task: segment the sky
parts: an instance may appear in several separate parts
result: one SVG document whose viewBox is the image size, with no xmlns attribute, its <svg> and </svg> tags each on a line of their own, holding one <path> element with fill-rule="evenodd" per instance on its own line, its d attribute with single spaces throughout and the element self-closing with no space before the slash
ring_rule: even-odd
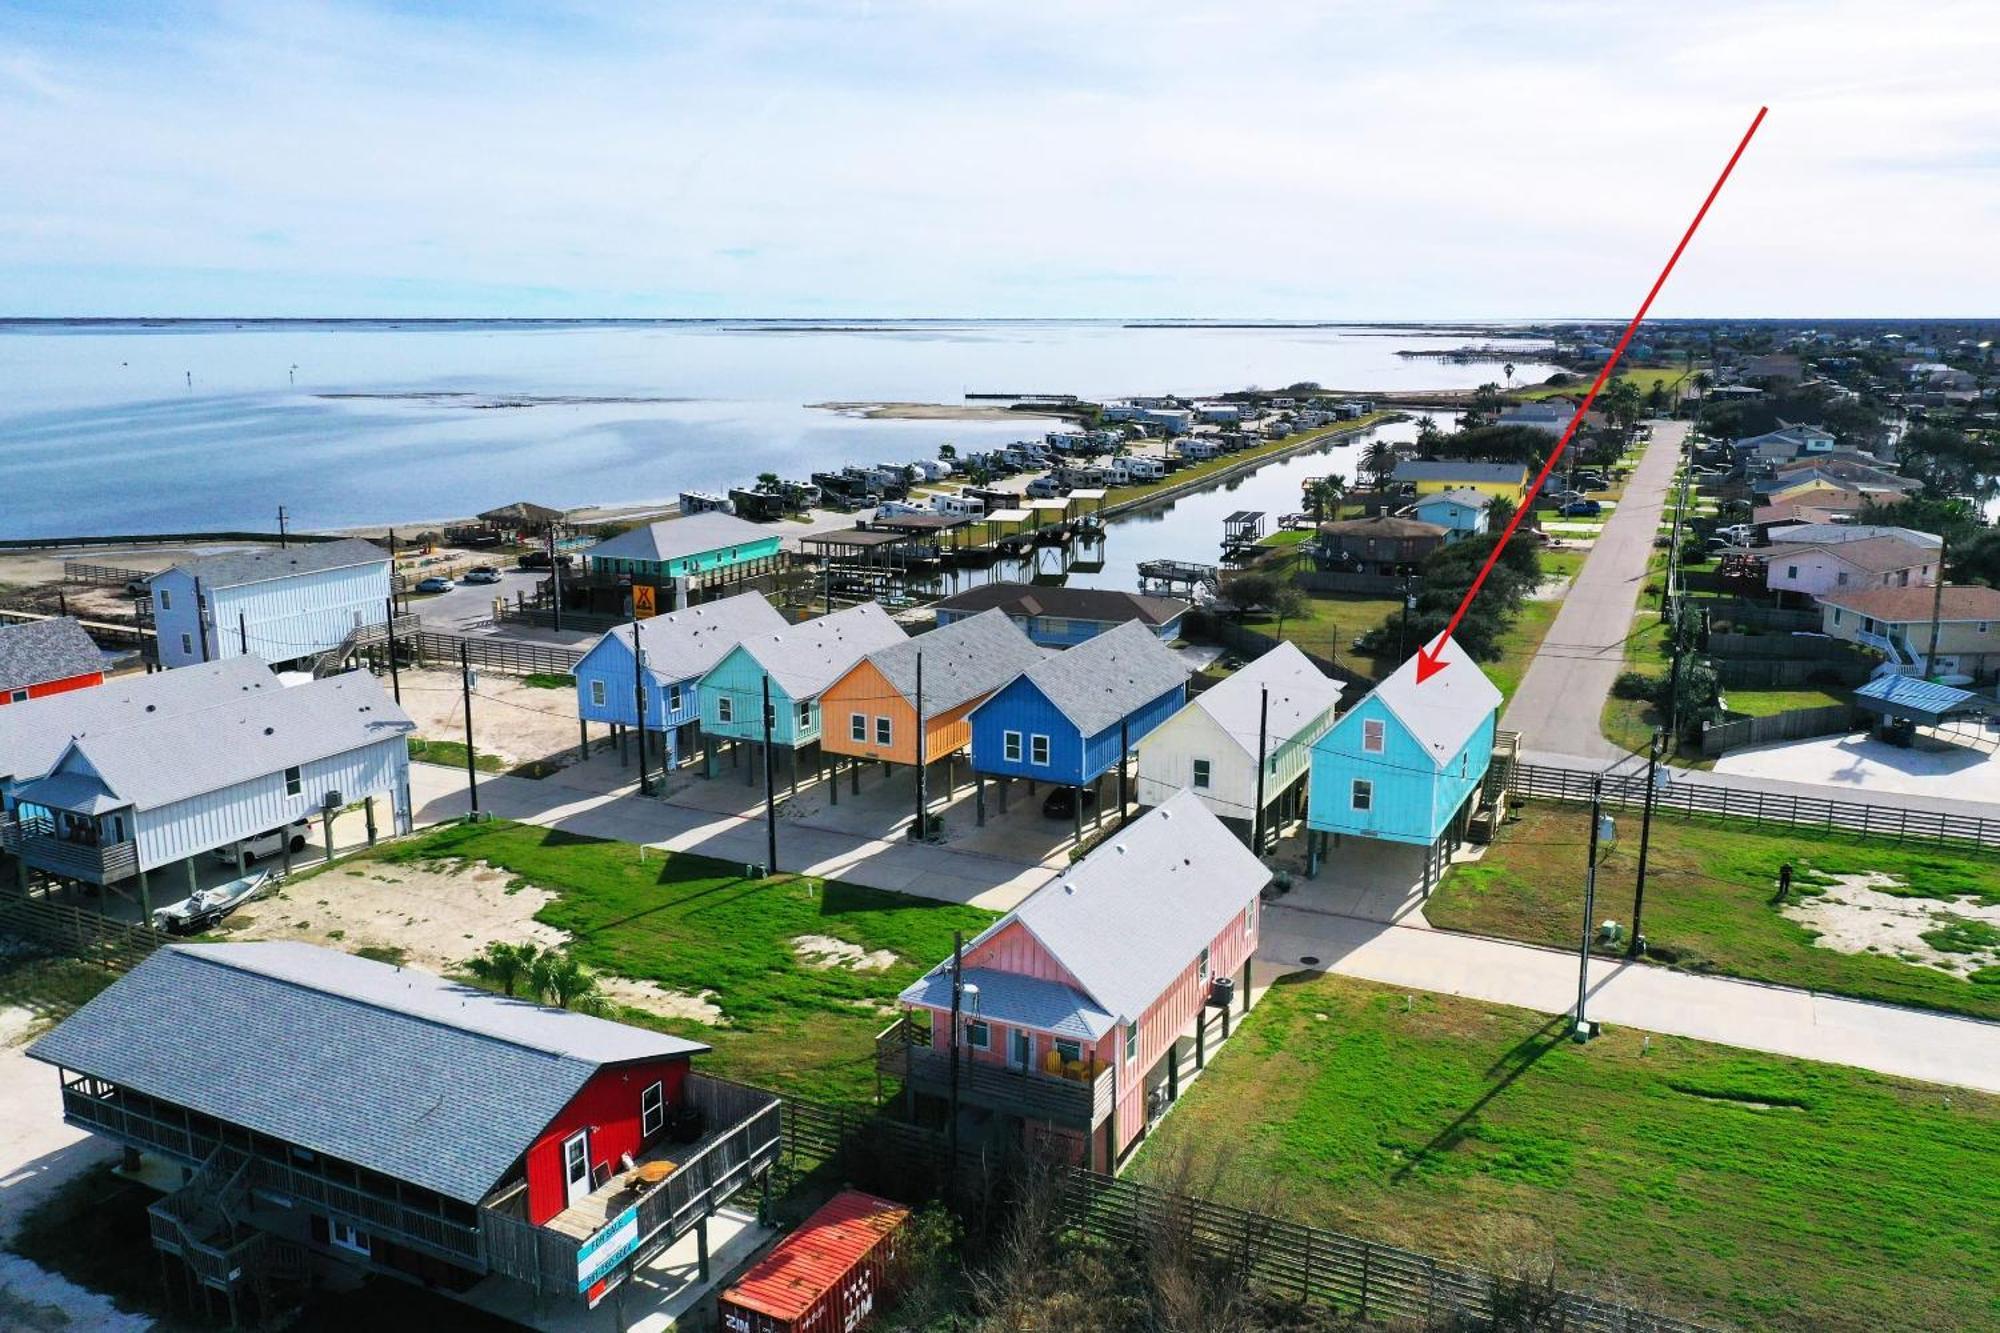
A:
<svg viewBox="0 0 2000 1333">
<path fill-rule="evenodd" d="M 0 315 L 355 317 L 1063 316 L 1385 320 L 1622 317 L 1633 310 L 1760 104 L 1771 114 L 1654 310 L 1658 316 L 2000 316 L 2000 5 L 1977 3 L 1341 3 L 1337 0 L 1005 0 L 436 4 L 0 0 Z"/>
</svg>

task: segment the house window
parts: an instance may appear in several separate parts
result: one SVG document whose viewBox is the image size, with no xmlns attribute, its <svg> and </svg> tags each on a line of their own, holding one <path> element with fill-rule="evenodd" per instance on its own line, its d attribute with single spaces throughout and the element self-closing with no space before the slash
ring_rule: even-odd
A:
<svg viewBox="0 0 2000 1333">
<path fill-rule="evenodd" d="M 1138 1055 L 1139 1027 L 1136 1021 L 1128 1027 L 1125 1040 L 1125 1061 L 1129 1065 L 1135 1062 Z"/>
<path fill-rule="evenodd" d="M 1082 1056 L 1080 1043 L 1072 1040 L 1057 1040 L 1054 1044 L 1054 1048 L 1059 1058 L 1065 1066 L 1080 1063 Z"/>
<path fill-rule="evenodd" d="M 852 740 L 858 743 L 865 743 L 868 735 L 866 715 L 854 713 L 850 715 L 850 735 Z"/>
<path fill-rule="evenodd" d="M 1352 784 L 1351 795 L 1351 808 L 1358 812 L 1367 812 L 1372 810 L 1372 782 L 1364 779 L 1355 779 Z"/>
<path fill-rule="evenodd" d="M 809 701 L 802 701 L 797 706 L 797 726 L 802 729 L 811 728 L 813 721 L 813 704 Z"/>
<path fill-rule="evenodd" d="M 1246 906 L 1244 914 L 1244 929 L 1247 934 L 1254 934 L 1256 928 L 1259 898 L 1253 897 Z"/>
<path fill-rule="evenodd" d="M 297 767 L 290 767 L 285 770 L 285 787 L 287 796 L 297 796 L 301 794 L 302 784 L 301 768 Z"/>
<path fill-rule="evenodd" d="M 1842 610 L 1836 607 L 1833 612 L 1832 623 L 1839 624 L 1842 622 Z"/>
<path fill-rule="evenodd" d="M 990 1044 L 990 1027 L 985 1021 L 976 1019 L 966 1022 L 966 1043 L 970 1048 L 983 1050 L 988 1049 Z"/>
<path fill-rule="evenodd" d="M 1799 575 L 1799 571 L 1797 565 L 1789 565 L 1787 569 L 1786 577 L 1792 579 L 1797 579 Z"/>
<path fill-rule="evenodd" d="M 1030 762 L 1035 765 L 1046 766 L 1050 761 L 1050 740 L 1047 735 L 1037 734 L 1030 738 Z"/>
<path fill-rule="evenodd" d="M 193 650 L 192 645 L 191 634 L 183 632 L 180 636 L 180 647 L 183 655 L 191 655 Z"/>
<path fill-rule="evenodd" d="M 766 703 L 763 710 L 764 727 L 768 731 L 775 729 L 776 725 L 776 704 Z"/>
<path fill-rule="evenodd" d="M 717 700 L 717 716 L 720 723 L 733 723 L 733 699 L 725 694 L 719 696 Z"/>
<path fill-rule="evenodd" d="M 27 700 L 29 696 L 28 690 L 24 689 L 18 689 L 11 692 L 9 697 L 11 702 L 21 702 Z"/>
<path fill-rule="evenodd" d="M 365 1257 L 371 1254 L 369 1237 L 346 1222 L 328 1219 L 328 1239 L 331 1246 Z"/>
<path fill-rule="evenodd" d="M 1201 952 L 1198 963 L 1198 982 L 1204 982 L 1208 980 L 1210 961 L 1210 948 L 1204 947 Z"/>
<path fill-rule="evenodd" d="M 1848 572 L 1837 572 L 1836 578 L 1837 580 L 1837 586 L 1848 586 L 1849 578 Z"/>
<path fill-rule="evenodd" d="M 664 1105 L 663 1084 L 656 1080 L 643 1091 L 641 1099 L 641 1131 L 643 1137 L 650 1137 L 664 1125 Z"/>
<path fill-rule="evenodd" d="M 607 698 L 605 682 L 601 680 L 591 680 L 590 685 L 590 700 L 593 706 L 602 708 L 606 704 Z"/>
<path fill-rule="evenodd" d="M 668 705 L 669 712 L 677 712 L 682 708 L 683 700 L 682 686 L 678 684 L 669 686 Z"/>
<path fill-rule="evenodd" d="M 1381 754 L 1386 750 L 1386 730 L 1384 721 L 1369 718 L 1363 722 L 1363 751 L 1372 754 Z"/>
<path fill-rule="evenodd" d="M 1019 762 L 1022 757 L 1022 732 L 1009 730 L 1003 732 L 1003 758 L 1009 762 Z"/>
<path fill-rule="evenodd" d="M 1194 789 L 1201 790 L 1209 789 L 1211 785 L 1211 761 L 1207 759 L 1194 759 L 1192 773 L 1192 785 Z"/>
<path fill-rule="evenodd" d="M 892 745 L 893 730 L 891 717 L 884 715 L 878 715 L 875 719 L 875 741 L 878 746 L 887 747 Z"/>
<path fill-rule="evenodd" d="M 171 601 L 170 590 L 164 588 L 156 589 L 159 602 L 159 609 L 163 611 L 171 610 Z"/>
</svg>

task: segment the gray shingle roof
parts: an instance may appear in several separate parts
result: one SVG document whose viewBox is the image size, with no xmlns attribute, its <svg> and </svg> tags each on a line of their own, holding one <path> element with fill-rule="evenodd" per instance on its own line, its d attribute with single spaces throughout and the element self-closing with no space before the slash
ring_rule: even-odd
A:
<svg viewBox="0 0 2000 1333">
<path fill-rule="evenodd" d="M 1163 694 L 1184 685 L 1191 671 L 1184 659 L 1161 643 L 1156 634 L 1138 621 L 1127 621 L 1034 665 L 1023 674 L 1032 685 L 1088 737 L 1096 735 Z"/>
<path fill-rule="evenodd" d="M 815 697 L 869 653 L 905 641 L 909 635 L 875 602 L 866 602 L 835 613 L 796 624 L 776 633 L 745 638 L 740 645 L 790 698 L 797 701 Z"/>
<path fill-rule="evenodd" d="M 1019 921 L 1050 952 L 1103 1010 L 1125 1021 L 1139 1017 L 1272 878 L 1270 870 L 1192 793 L 1184 790 L 1097 848 L 1060 877 L 1041 888 L 987 933 L 1011 919 Z"/>
<path fill-rule="evenodd" d="M 37 777 L 47 772 L 59 759 L 72 738 L 119 728 L 156 717 L 170 716 L 232 702 L 248 691 L 276 691 L 284 688 L 267 664 L 255 657 L 238 657 L 156 673 L 116 677 L 97 687 L 25 701 L 0 708 L 0 781 Z"/>
<path fill-rule="evenodd" d="M 727 652 L 748 637 L 779 632 L 788 624 L 760 593 L 748 592 L 637 622 L 647 672 L 661 681 L 671 682 L 700 677 L 713 667 Z M 634 626 L 629 622 L 614 627 L 600 641 L 615 640 L 630 649 Z"/>
<path fill-rule="evenodd" d="M 105 660 L 95 643 L 74 617 L 57 617 L 46 620 L 0 625 L 0 690 L 23 688 L 102 670 Z"/>
<path fill-rule="evenodd" d="M 269 547 L 242 550 L 180 561 L 174 568 L 199 578 L 205 590 L 221 589 L 311 572 L 389 561 L 390 553 L 368 541 L 353 538 L 326 542 L 299 542 L 283 548 Z"/>
<path fill-rule="evenodd" d="M 1043 1031 L 1059 1033 L 1093 1041 L 1110 1031 L 1116 1020 L 1079 991 L 1059 982 L 983 968 L 966 968 L 961 978 L 965 984 L 978 986 L 977 1015 L 994 1021 L 1018 1023 Z M 951 981 L 949 964 L 922 977 L 902 992 L 900 998 L 906 1002 L 948 1011 L 951 1004 Z"/>
<path fill-rule="evenodd" d="M 914 704 L 918 656 L 923 657 L 923 714 L 932 718 L 993 691 L 1046 656 L 1011 619 L 999 610 L 990 610 L 871 653 L 867 658 L 895 690 Z"/>
<path fill-rule="evenodd" d="M 679 1056 L 707 1048 L 697 1043 L 492 994 L 431 975 L 297 942 L 165 946 L 29 1048 L 30 1055 L 475 1205 L 505 1178 L 526 1149 L 594 1073 L 607 1064 Z"/>
<path fill-rule="evenodd" d="M 414 723 L 369 674 L 354 672 L 276 690 L 242 692 L 204 709 L 148 718 L 128 726 L 89 734 L 72 741 L 71 749 L 96 774 L 105 793 L 140 810 L 150 809 L 414 731 Z M 40 800 L 41 782 L 29 782 L 17 789 L 21 799 Z"/>
<path fill-rule="evenodd" d="M 586 549 L 587 557 L 663 562 L 718 549 L 750 544 L 778 535 L 777 530 L 718 511 L 711 511 L 672 520 L 656 521 Z"/>
<path fill-rule="evenodd" d="M 1196 696 L 1189 706 L 1201 709 L 1250 756 L 1255 754 L 1265 690 L 1269 691 L 1265 754 L 1269 757 L 1336 706 L 1346 686 L 1322 674 L 1294 644 L 1285 640 L 1217 685 Z"/>
<path fill-rule="evenodd" d="M 1121 622 L 1135 619 L 1154 627 L 1166 624 L 1188 611 L 1188 602 L 1115 590 L 1000 582 L 971 588 L 938 602 L 935 610 L 973 613 L 998 608 L 1011 616 L 1034 617 L 1043 616 L 1104 622 Z"/>
</svg>

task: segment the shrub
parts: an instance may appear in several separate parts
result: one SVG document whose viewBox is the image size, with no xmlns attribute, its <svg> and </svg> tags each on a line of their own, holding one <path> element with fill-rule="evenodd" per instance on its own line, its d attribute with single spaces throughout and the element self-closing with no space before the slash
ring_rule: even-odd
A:
<svg viewBox="0 0 2000 1333">
<path fill-rule="evenodd" d="M 1618 676 L 1612 687 L 1613 696 L 1620 699 L 1640 701 L 1652 701 L 1658 698 L 1664 683 L 1663 678 L 1638 671 L 1627 671 Z"/>
</svg>

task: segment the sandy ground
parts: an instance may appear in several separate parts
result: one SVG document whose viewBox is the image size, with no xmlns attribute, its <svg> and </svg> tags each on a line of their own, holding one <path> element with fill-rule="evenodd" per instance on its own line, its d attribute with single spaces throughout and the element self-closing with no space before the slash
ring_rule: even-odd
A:
<svg viewBox="0 0 2000 1333">
<path fill-rule="evenodd" d="M 510 766 L 545 758 L 567 763 L 575 760 L 579 737 L 575 690 L 529 687 L 518 677 L 482 671 L 473 697 L 473 732 L 476 751 L 500 758 Z M 455 670 L 418 669 L 401 672 L 402 705 L 416 723 L 418 737 L 462 742 L 466 730 L 460 674 Z M 598 727 L 592 741 L 601 740 L 605 728 Z"/>
<path fill-rule="evenodd" d="M 885 969 L 899 960 L 893 950 L 867 951 L 858 945 L 832 937 L 820 935 L 807 935 L 794 938 L 791 942 L 794 952 L 806 966 L 822 969 L 842 968 L 854 971 L 877 971 Z"/>
<path fill-rule="evenodd" d="M 1821 892 L 1793 899 L 1782 908 L 1786 916 L 1819 934 L 1813 944 L 1845 953 L 1877 953 L 1963 975 L 2000 963 L 2000 947 L 1963 952 L 1940 950 L 1922 936 L 1953 924 L 1953 919 L 1980 922 L 2000 930 L 2000 905 L 1985 905 L 1974 895 L 1953 899 L 1913 898 L 1882 891 L 1900 884 L 1894 877 L 1869 873 L 1832 876 Z"/>
</svg>

